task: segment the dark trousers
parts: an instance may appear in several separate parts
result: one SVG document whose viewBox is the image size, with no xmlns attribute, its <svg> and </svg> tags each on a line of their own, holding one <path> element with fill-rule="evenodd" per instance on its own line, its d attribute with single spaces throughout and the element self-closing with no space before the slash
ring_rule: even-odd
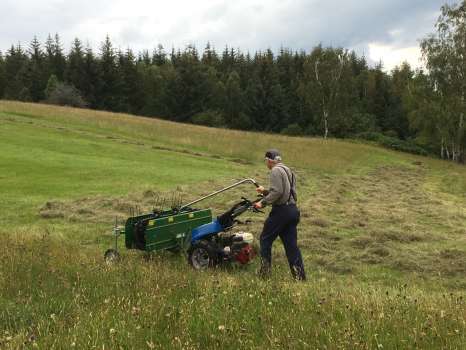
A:
<svg viewBox="0 0 466 350">
<path fill-rule="evenodd" d="M 300 217 L 300 213 L 295 204 L 288 205 L 273 206 L 269 216 L 265 221 L 262 233 L 260 237 L 260 252 L 262 260 L 262 269 L 266 271 L 270 269 L 271 263 L 271 259 L 272 245 L 276 238 L 279 236 L 284 246 L 286 254 L 292 274 L 297 279 L 305 279 L 305 274 L 302 256 L 297 244 L 297 227 Z"/>
</svg>

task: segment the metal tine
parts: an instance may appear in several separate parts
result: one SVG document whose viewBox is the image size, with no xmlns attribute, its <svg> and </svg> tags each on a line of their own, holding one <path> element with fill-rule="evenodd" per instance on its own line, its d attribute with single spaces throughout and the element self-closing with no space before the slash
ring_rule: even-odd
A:
<svg viewBox="0 0 466 350">
<path fill-rule="evenodd" d="M 176 201 L 176 193 L 174 190 L 172 193 L 172 199 L 171 208 L 173 209 L 175 207 Z"/>
<path fill-rule="evenodd" d="M 159 208 L 160 204 L 160 197 L 158 193 L 157 192 L 156 203 L 156 208 L 159 212 L 160 210 L 160 206 Z"/>
<path fill-rule="evenodd" d="M 163 196 L 162 201 L 162 212 L 165 208 L 166 198 L 167 197 Z"/>
</svg>

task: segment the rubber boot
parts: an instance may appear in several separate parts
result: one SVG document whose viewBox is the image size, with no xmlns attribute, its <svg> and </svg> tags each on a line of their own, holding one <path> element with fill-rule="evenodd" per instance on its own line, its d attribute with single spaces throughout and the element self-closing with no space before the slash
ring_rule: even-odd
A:
<svg viewBox="0 0 466 350">
<path fill-rule="evenodd" d="M 305 281 L 306 279 L 306 277 L 304 269 L 302 266 L 294 265 L 292 266 L 290 266 L 291 272 L 292 275 L 295 280 L 300 281 Z"/>
<path fill-rule="evenodd" d="M 263 259 L 261 261 L 261 266 L 259 272 L 259 277 L 263 279 L 269 279 L 271 275 L 271 263 Z"/>
</svg>

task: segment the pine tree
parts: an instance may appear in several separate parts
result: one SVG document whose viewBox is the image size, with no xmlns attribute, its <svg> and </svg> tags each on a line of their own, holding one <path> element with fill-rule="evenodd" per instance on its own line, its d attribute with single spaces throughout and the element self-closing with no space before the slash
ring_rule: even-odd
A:
<svg viewBox="0 0 466 350">
<path fill-rule="evenodd" d="M 380 63 L 374 68 L 369 70 L 367 88 L 367 110 L 370 114 L 375 115 L 377 127 L 383 131 L 389 131 L 389 124 L 386 117 L 388 108 L 389 107 L 390 91 L 389 79 L 386 73 L 384 73 L 382 64 Z"/>
<path fill-rule="evenodd" d="M 246 109 L 245 113 L 250 116 L 252 128 L 256 130 L 263 130 L 265 129 L 264 125 L 265 119 L 263 115 L 265 97 L 265 93 L 260 79 L 257 73 L 253 69 L 251 75 L 247 83 L 246 89 L 245 91 Z"/>
<path fill-rule="evenodd" d="M 151 64 L 151 59 L 148 50 L 144 50 L 139 54 L 138 58 L 138 62 L 143 63 L 148 66 L 149 65 Z"/>
<path fill-rule="evenodd" d="M 59 35 L 56 33 L 53 39 L 50 34 L 49 34 L 45 43 L 45 59 L 47 67 L 47 71 L 46 76 L 48 77 L 53 74 L 55 74 L 59 81 L 64 81 L 64 75 L 66 67 L 66 59 L 64 55 L 62 46 Z"/>
<path fill-rule="evenodd" d="M 260 98 L 262 99 L 261 104 L 262 107 L 255 119 L 258 124 L 259 130 L 278 132 L 285 126 L 288 121 L 288 112 L 285 105 L 283 91 L 280 85 L 278 70 L 274 58 L 274 53 L 269 49 L 264 53 L 260 53 L 256 55 L 255 62 L 258 76 L 261 82 L 260 86 L 262 89 Z"/>
<path fill-rule="evenodd" d="M 52 74 L 48 80 L 44 94 L 48 100 L 52 95 L 53 93 L 57 88 L 59 84 L 59 81 L 56 75 Z"/>
<path fill-rule="evenodd" d="M 99 102 L 99 107 L 106 110 L 114 111 L 118 111 L 122 108 L 121 104 L 120 93 L 120 76 L 118 70 L 116 59 L 116 55 L 108 35 L 107 34 L 105 41 L 102 43 L 100 53 L 99 68 L 101 79 L 101 86 L 98 94 Z"/>
<path fill-rule="evenodd" d="M 66 68 L 64 76 L 67 83 L 73 86 L 84 95 L 87 86 L 86 79 L 87 81 L 86 73 L 85 60 L 85 56 L 84 49 L 81 42 L 78 38 L 75 38 L 73 42 L 68 56 Z"/>
<path fill-rule="evenodd" d="M 133 54 L 132 50 L 128 49 L 124 54 L 120 52 L 118 56 L 119 60 L 119 71 L 121 76 L 122 94 L 122 111 L 137 114 L 142 110 L 144 104 L 142 86 L 142 78 L 137 68 L 135 55 Z"/>
<path fill-rule="evenodd" d="M 205 110 L 207 106 L 208 96 L 210 89 L 209 83 L 206 79 L 207 72 L 206 67 L 201 64 L 196 48 L 193 46 L 188 46 L 184 52 L 180 56 L 175 58 L 174 68 L 176 73 L 173 80 L 169 82 L 167 87 L 170 91 L 169 108 L 176 121 L 189 121 L 192 116 Z"/>
<path fill-rule="evenodd" d="M 219 77 L 219 73 L 214 66 L 210 66 L 204 65 L 202 70 L 205 70 L 204 76 L 205 76 L 204 92 L 203 111 L 208 110 L 213 110 L 219 112 L 223 109 L 225 104 L 226 98 L 225 84 L 221 81 Z"/>
<path fill-rule="evenodd" d="M 404 62 L 400 67 L 396 67 L 391 73 L 390 96 L 389 105 L 387 111 L 386 121 L 387 129 L 392 130 L 396 133 L 398 138 L 405 139 L 410 135 L 409 128 L 409 124 L 407 112 L 403 105 L 403 97 L 406 93 L 406 91 L 412 81 L 414 73 L 408 63 Z"/>
<path fill-rule="evenodd" d="M 208 42 L 204 50 L 202 57 L 202 64 L 215 68 L 217 71 L 220 67 L 220 61 L 218 56 L 214 48 L 212 48 L 209 42 Z"/>
<path fill-rule="evenodd" d="M 157 65 L 157 66 L 161 66 L 167 63 L 167 55 L 164 50 L 163 46 L 160 44 L 156 47 L 158 48 L 154 50 L 151 63 Z"/>
<path fill-rule="evenodd" d="M 225 87 L 225 105 L 224 110 L 225 120 L 228 126 L 237 129 L 246 129 L 250 127 L 249 123 L 244 124 L 243 118 L 244 112 L 244 107 L 243 96 L 242 91 L 240 85 L 240 80 L 239 76 L 236 71 L 233 70 L 229 75 Z"/>
<path fill-rule="evenodd" d="M 30 44 L 28 54 L 29 52 L 29 58 L 25 74 L 25 84 L 29 92 L 32 101 L 37 102 L 43 100 L 45 97 L 44 90 L 46 86 L 47 80 L 45 69 L 44 55 L 37 37 L 35 37 Z"/>
<path fill-rule="evenodd" d="M 66 69 L 66 59 L 64 54 L 62 45 L 60 41 L 60 38 L 58 34 L 55 34 L 54 41 L 54 72 L 57 76 L 58 79 L 62 81 L 64 80 L 64 73 Z"/>
<path fill-rule="evenodd" d="M 6 79 L 5 74 L 5 61 L 3 55 L 3 54 L 0 50 L 0 99 L 2 99 L 4 95 L 5 91 Z"/>
<path fill-rule="evenodd" d="M 92 48 L 87 45 L 84 56 L 84 73 L 81 87 L 80 91 L 83 95 L 84 98 L 91 108 L 101 108 L 101 98 L 100 94 L 102 83 L 102 77 L 98 61 L 93 52 Z"/>
<path fill-rule="evenodd" d="M 20 44 L 16 47 L 12 46 L 7 52 L 5 59 L 5 63 L 4 67 L 5 71 L 5 79 L 6 81 L 4 94 L 6 99 L 29 101 L 30 99 L 28 88 L 25 86 L 24 81 L 25 73 L 27 68 L 28 58 Z"/>
</svg>

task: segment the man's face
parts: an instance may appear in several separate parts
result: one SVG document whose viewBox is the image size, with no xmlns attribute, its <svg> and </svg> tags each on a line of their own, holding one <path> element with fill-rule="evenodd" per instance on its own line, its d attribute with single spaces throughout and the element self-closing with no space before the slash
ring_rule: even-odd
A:
<svg viewBox="0 0 466 350">
<path fill-rule="evenodd" d="M 273 161 L 269 160 L 271 159 L 265 158 L 265 161 L 266 165 L 269 170 L 272 169 L 273 165 Z"/>
</svg>

